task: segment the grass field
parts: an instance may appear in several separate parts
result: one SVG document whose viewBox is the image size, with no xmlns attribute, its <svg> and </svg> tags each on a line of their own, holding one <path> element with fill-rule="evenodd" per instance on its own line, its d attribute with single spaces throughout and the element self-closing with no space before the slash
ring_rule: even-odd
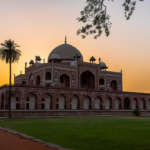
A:
<svg viewBox="0 0 150 150">
<path fill-rule="evenodd" d="M 10 120 L 0 120 L 0 126 L 10 128 L 46 141 L 54 143 L 62 146 L 68 148 L 75 150 L 150 150 L 150 118 L 109 118 L 87 117 L 82 117 L 80 118 L 71 118 L 49 119 L 24 119 L 18 120 L 14 119 Z"/>
</svg>

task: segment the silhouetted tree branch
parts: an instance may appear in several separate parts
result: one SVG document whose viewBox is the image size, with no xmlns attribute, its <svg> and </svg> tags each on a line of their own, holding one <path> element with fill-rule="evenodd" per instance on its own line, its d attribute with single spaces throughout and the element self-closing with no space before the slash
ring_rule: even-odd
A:
<svg viewBox="0 0 150 150">
<path fill-rule="evenodd" d="M 114 0 L 86 0 L 86 5 L 82 11 L 80 13 L 80 17 L 76 19 L 78 20 L 78 21 L 83 23 L 84 24 L 79 30 L 78 28 L 77 34 L 82 36 L 82 38 L 84 38 L 89 35 L 93 34 L 95 39 L 99 37 L 104 31 L 107 37 L 110 33 L 110 29 L 112 24 L 110 20 L 110 17 L 108 13 L 107 6 L 105 3 L 106 1 L 111 2 L 116 1 Z M 123 2 L 122 6 L 124 9 L 125 18 L 128 20 L 129 20 L 133 13 L 135 9 L 137 1 L 145 1 L 143 0 L 123 0 Z"/>
</svg>

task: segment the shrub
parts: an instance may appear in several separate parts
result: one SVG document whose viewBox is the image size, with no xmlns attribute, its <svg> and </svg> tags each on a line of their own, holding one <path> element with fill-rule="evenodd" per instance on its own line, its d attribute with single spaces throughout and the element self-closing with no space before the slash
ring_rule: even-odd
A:
<svg viewBox="0 0 150 150">
<path fill-rule="evenodd" d="M 139 109 L 138 108 L 134 110 L 133 113 L 135 116 L 140 116 L 141 115 Z"/>
</svg>

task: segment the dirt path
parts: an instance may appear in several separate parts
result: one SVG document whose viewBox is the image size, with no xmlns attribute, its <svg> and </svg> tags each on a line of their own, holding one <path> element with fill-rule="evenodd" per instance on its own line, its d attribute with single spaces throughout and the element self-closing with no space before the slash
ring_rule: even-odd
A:
<svg viewBox="0 0 150 150">
<path fill-rule="evenodd" d="M 37 142 L 34 142 L 20 137 L 16 135 L 11 134 L 7 132 L 3 131 L 0 130 L 0 150 L 57 150 L 54 148 L 49 148 Z"/>
</svg>

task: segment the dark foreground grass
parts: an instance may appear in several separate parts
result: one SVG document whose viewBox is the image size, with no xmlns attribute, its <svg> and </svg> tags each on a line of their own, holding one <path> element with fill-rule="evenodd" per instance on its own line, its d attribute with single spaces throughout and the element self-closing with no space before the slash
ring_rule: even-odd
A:
<svg viewBox="0 0 150 150">
<path fill-rule="evenodd" d="M 82 117 L 80 118 L 73 118 L 51 119 L 29 119 L 13 120 L 15 119 L 9 120 L 0 120 L 0 126 L 10 128 L 26 134 L 30 135 L 48 142 L 51 142 L 62 146 L 68 148 L 75 150 L 150 150 L 150 119 L 146 118 L 137 118 L 139 119 L 133 118 L 109 118 L 87 117 Z"/>
</svg>

